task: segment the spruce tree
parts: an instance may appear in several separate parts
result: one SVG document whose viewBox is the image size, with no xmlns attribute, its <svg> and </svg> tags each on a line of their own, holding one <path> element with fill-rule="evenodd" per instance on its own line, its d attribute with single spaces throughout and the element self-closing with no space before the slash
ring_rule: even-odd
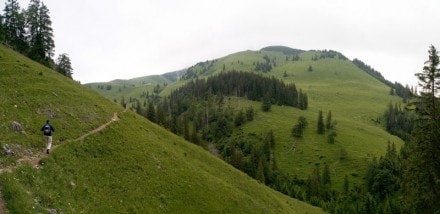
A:
<svg viewBox="0 0 440 214">
<path fill-rule="evenodd" d="M 153 104 L 149 99 L 148 104 L 146 116 L 150 121 L 155 122 L 156 122 L 156 112 Z"/>
<path fill-rule="evenodd" d="M 263 97 L 262 104 L 262 109 L 265 113 L 266 112 L 270 111 L 271 107 L 271 98 L 269 94 L 270 93 L 265 93 L 267 94 Z"/>
<path fill-rule="evenodd" d="M 52 22 L 49 15 L 49 10 L 46 5 L 38 0 L 31 0 L 30 4 L 26 13 L 27 20 L 29 32 L 29 42 L 30 46 L 29 57 L 47 66 L 51 66 L 52 60 L 54 53 L 55 44 L 53 38 L 53 30 L 51 26 Z"/>
<path fill-rule="evenodd" d="M 332 129 L 332 113 L 333 112 L 329 111 L 326 118 L 326 129 L 328 130 Z"/>
<path fill-rule="evenodd" d="M 307 110 L 308 108 L 308 98 L 307 93 L 304 93 L 303 96 L 303 110 Z"/>
<path fill-rule="evenodd" d="M 259 159 L 256 171 L 255 178 L 262 183 L 265 184 L 266 180 L 264 170 L 263 158 L 259 158 Z"/>
<path fill-rule="evenodd" d="M 1 43 L 5 42 L 6 34 L 5 36 L 6 31 L 5 33 L 4 22 L 4 18 L 2 14 L 0 12 L 0 43 Z"/>
<path fill-rule="evenodd" d="M 322 176 L 322 192 L 321 190 L 322 198 L 325 200 L 329 200 L 331 196 L 331 185 L 330 170 L 328 164 L 325 164 L 324 169 Z"/>
<path fill-rule="evenodd" d="M 16 50 L 22 53 L 26 53 L 28 49 L 28 44 L 26 40 L 26 36 L 25 23 L 26 21 L 19 4 L 17 0 L 7 0 L 4 10 L 4 20 L 5 40 L 7 44 L 11 46 Z"/>
<path fill-rule="evenodd" d="M 56 61 L 56 70 L 60 73 L 72 79 L 72 74 L 73 74 L 72 70 L 73 70 L 72 68 L 70 59 L 68 55 L 64 53 L 65 54 L 60 54 L 57 60 Z"/>
<path fill-rule="evenodd" d="M 323 114 L 321 109 L 319 112 L 317 127 L 317 133 L 320 134 L 324 134 L 325 130 L 325 128 L 323 120 Z"/>
<path fill-rule="evenodd" d="M 416 112 L 419 117 L 417 128 L 413 132 L 412 141 L 406 145 L 408 147 L 406 152 L 407 156 L 406 164 L 403 176 L 404 194 L 408 210 L 424 213 L 434 213 L 440 211 L 440 133 L 439 104 L 438 91 L 440 87 L 440 79 L 439 58 L 438 53 L 434 46 L 430 46 L 429 52 L 429 58 L 424 67 L 422 72 L 416 74 L 419 80 L 419 85 L 422 90 L 416 100 Z"/>
</svg>

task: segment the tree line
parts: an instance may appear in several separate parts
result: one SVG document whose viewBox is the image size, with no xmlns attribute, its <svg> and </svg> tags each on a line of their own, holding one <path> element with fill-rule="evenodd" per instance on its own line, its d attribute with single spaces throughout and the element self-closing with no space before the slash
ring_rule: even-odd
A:
<svg viewBox="0 0 440 214">
<path fill-rule="evenodd" d="M 43 2 L 39 0 L 31 0 L 27 9 L 22 10 L 17 0 L 7 0 L 5 4 L 4 13 L 0 15 L 0 43 L 4 44 L 9 47 L 48 67 L 56 70 L 60 73 L 72 79 L 72 68 L 70 59 L 67 53 L 60 54 L 56 60 L 53 59 L 55 46 L 55 42 L 53 36 L 52 22 L 49 14 L 49 10 Z"/>
<path fill-rule="evenodd" d="M 393 85 L 393 83 L 385 79 L 382 74 L 370 66 L 366 64 L 360 60 L 355 58 L 352 62 L 359 68 L 376 79 L 390 87 L 390 94 L 392 95 L 396 95 L 402 98 L 404 103 L 406 103 L 413 96 L 418 93 L 413 89 L 410 89 L 409 85 L 404 86 L 396 81 Z"/>
<path fill-rule="evenodd" d="M 243 97 L 255 101 L 262 101 L 266 96 L 271 104 L 284 105 L 300 108 L 304 110 L 308 108 L 308 97 L 306 93 L 303 93 L 301 89 L 298 91 L 294 83 L 286 84 L 274 77 L 270 78 L 264 77 L 260 75 L 249 72 L 236 71 L 235 70 L 228 72 L 223 72 L 218 75 L 213 76 L 206 79 L 196 79 L 177 89 L 171 93 L 170 100 L 174 101 L 192 97 L 206 99 L 209 94 L 217 94 L 223 96 L 230 96 Z"/>
<path fill-rule="evenodd" d="M 394 106 L 391 102 L 384 114 L 385 126 L 386 130 L 391 134 L 398 136 L 406 142 L 409 142 L 411 138 L 411 134 L 414 128 L 414 124 L 416 121 L 416 116 L 413 112 L 409 111 L 404 108 L 399 104 L 395 103 Z"/>
</svg>

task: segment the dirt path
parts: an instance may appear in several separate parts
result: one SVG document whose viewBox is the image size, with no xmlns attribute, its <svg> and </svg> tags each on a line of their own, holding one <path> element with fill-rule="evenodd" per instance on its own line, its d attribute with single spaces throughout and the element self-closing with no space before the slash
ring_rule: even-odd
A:
<svg viewBox="0 0 440 214">
<path fill-rule="evenodd" d="M 48 156 L 45 152 L 39 152 L 38 154 L 31 156 L 24 156 L 17 160 L 15 165 L 13 166 L 9 166 L 4 168 L 0 168 L 0 174 L 4 173 L 5 172 L 13 172 L 11 171 L 24 163 L 28 163 L 36 168 L 40 167 L 39 163 L 41 159 Z M 111 120 L 95 129 L 89 132 L 74 140 L 68 140 L 64 142 L 78 141 L 82 141 L 87 137 L 100 131 L 106 128 L 107 126 L 116 121 L 119 120 L 118 114 L 115 112 L 112 117 Z M 0 214 L 7 213 L 9 213 L 6 208 L 6 205 L 3 199 L 3 197 L 0 188 Z M 52 146 L 52 151 L 56 148 L 62 144 L 60 144 Z"/>
</svg>

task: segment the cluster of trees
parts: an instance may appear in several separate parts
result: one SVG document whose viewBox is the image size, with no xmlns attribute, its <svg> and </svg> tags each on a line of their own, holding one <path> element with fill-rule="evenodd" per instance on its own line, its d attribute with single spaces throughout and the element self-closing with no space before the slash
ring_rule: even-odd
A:
<svg viewBox="0 0 440 214">
<path fill-rule="evenodd" d="M 291 59 L 289 55 L 286 56 L 286 61 L 289 61 L 290 60 L 294 62 L 296 61 L 300 61 L 301 59 L 299 55 L 297 54 L 294 55 L 293 56 L 292 54 Z"/>
<path fill-rule="evenodd" d="M 405 202 L 408 209 L 428 213 L 433 213 L 440 212 L 440 117 L 440 102 L 439 98 L 440 80 L 439 56 L 435 47 L 431 46 L 428 52 L 429 56 L 421 73 L 415 74 L 418 78 L 421 89 L 420 95 L 416 97 L 414 103 L 415 107 L 415 112 L 418 116 L 417 124 L 412 134 L 412 139 L 404 148 L 405 153 L 404 157 L 405 161 L 403 176 L 403 191 L 405 195 Z"/>
<path fill-rule="evenodd" d="M 3 14 L 0 14 L 0 42 L 10 47 L 36 61 L 46 66 L 54 69 L 66 76 L 72 78 L 72 70 L 70 59 L 67 54 L 60 54 L 56 61 L 53 60 L 55 44 L 53 37 L 52 21 L 50 20 L 49 10 L 45 4 L 39 0 L 31 0 L 27 10 L 22 10 L 17 0 L 7 0 L 5 6 Z"/>
<path fill-rule="evenodd" d="M 202 75 L 214 70 L 215 61 L 216 63 L 217 61 L 218 60 L 213 60 L 211 61 L 207 60 L 204 62 L 200 62 L 195 65 L 188 68 L 181 78 L 184 80 L 187 80 L 197 78 L 200 76 L 198 75 Z M 223 65 L 223 70 L 225 70 L 225 65 Z"/>
<path fill-rule="evenodd" d="M 102 90 L 106 89 L 104 90 L 111 90 L 112 89 L 112 85 L 105 85 L 107 86 L 102 85 L 98 85 L 97 88 Z"/>
<path fill-rule="evenodd" d="M 327 140 L 328 143 L 333 144 L 335 141 L 335 137 L 337 136 L 336 132 L 334 128 L 336 124 L 336 121 L 333 121 L 332 117 L 332 113 L 333 112 L 329 111 L 326 118 L 325 123 L 324 122 L 323 114 L 322 110 L 320 110 L 318 116 L 317 129 L 317 133 L 321 135 L 325 134 L 326 132 L 328 133 Z"/>
<path fill-rule="evenodd" d="M 220 95 L 220 97 L 227 96 L 245 97 L 250 100 L 257 101 L 269 100 L 270 104 L 285 105 L 300 108 L 304 110 L 308 108 L 308 98 L 306 93 L 303 93 L 301 89 L 298 91 L 295 84 L 287 84 L 273 77 L 269 78 L 249 72 L 243 72 L 231 71 L 210 77 L 206 80 L 202 79 L 197 79 L 187 84 L 172 92 L 169 99 L 175 101 L 195 97 L 205 99 L 212 94 Z M 189 107 L 182 105 L 179 111 L 179 114 Z"/>
<path fill-rule="evenodd" d="M 318 52 L 321 54 L 315 54 L 312 58 L 313 61 L 316 61 L 321 59 L 332 58 L 332 59 L 337 58 L 341 60 L 345 60 L 349 59 L 342 54 L 336 51 L 330 50 L 323 50 Z"/>
<path fill-rule="evenodd" d="M 410 111 L 406 110 L 396 103 L 394 105 L 390 103 L 385 113 L 384 114 L 385 124 L 386 130 L 390 133 L 399 137 L 402 139 L 407 142 L 410 140 L 411 134 L 414 128 L 415 118 L 416 120 L 414 113 Z"/>
<path fill-rule="evenodd" d="M 268 185 L 276 182 L 274 175 L 278 170 L 274 150 L 276 144 L 273 131 L 271 130 L 261 136 L 253 133 L 246 135 L 241 131 L 228 138 L 223 139 L 221 142 L 217 142 L 217 147 L 223 159 L 231 165 L 263 183 Z"/>
<path fill-rule="evenodd" d="M 262 62 L 257 61 L 256 63 L 254 62 L 255 67 L 254 70 L 257 71 L 262 71 L 264 73 L 270 72 L 274 66 L 275 68 L 276 66 L 276 59 L 272 59 L 272 61 L 266 54 L 263 58 L 264 61 Z"/>
<path fill-rule="evenodd" d="M 265 77 L 261 75 L 248 72 L 240 72 L 233 71 L 226 73 L 222 73 L 204 80 L 196 79 L 174 91 L 167 97 L 155 99 L 147 94 L 148 101 L 146 105 L 137 100 L 132 100 L 136 103 L 134 107 L 139 114 L 181 136 L 187 140 L 203 147 L 220 156 L 227 162 L 265 184 L 286 191 L 286 184 L 292 180 L 288 176 L 279 171 L 276 162 L 276 157 L 274 151 L 276 144 L 273 130 L 260 134 L 251 133 L 245 134 L 239 127 L 254 119 L 254 108 L 250 106 L 241 106 L 240 101 L 233 101 L 233 97 L 241 97 L 261 101 L 268 97 L 271 104 L 289 105 L 297 107 L 301 106 L 300 97 L 308 97 L 303 91 L 298 92 L 294 84 L 287 85 L 277 79 Z M 305 181 L 298 181 L 297 189 L 301 195 L 305 195 Z"/>
<path fill-rule="evenodd" d="M 332 200 L 332 203 L 321 203 L 321 205 L 332 212 L 345 213 L 440 213 L 440 111 L 438 92 L 440 88 L 440 75 L 438 51 L 432 45 L 428 51 L 429 57 L 421 73 L 416 74 L 419 80 L 419 85 L 422 90 L 419 95 L 415 96 L 407 107 L 413 110 L 414 115 L 410 116 L 412 122 L 404 121 L 406 117 L 399 106 L 390 104 L 386 114 L 388 128 L 400 130 L 413 129 L 406 142 L 398 154 L 394 144 L 389 143 L 386 154 L 378 160 L 374 159 L 369 165 L 365 178 L 365 186 L 359 187 L 349 195 Z M 406 122 L 412 123 L 412 127 L 405 127 Z"/>
<path fill-rule="evenodd" d="M 393 83 L 385 79 L 380 72 L 379 72 L 370 66 L 366 64 L 360 60 L 355 58 L 353 62 L 356 66 L 368 74 L 390 87 L 390 94 L 393 95 L 397 95 L 402 98 L 403 98 L 403 102 L 406 103 L 412 97 L 417 93 L 414 89 L 410 89 L 409 85 L 404 86 L 396 81 L 393 85 Z"/>
<path fill-rule="evenodd" d="M 368 191 L 376 198 L 380 200 L 384 200 L 399 188 L 400 183 L 399 180 L 402 174 L 402 166 L 400 158 L 398 154 L 394 143 L 388 142 L 387 151 L 384 157 L 380 157 L 379 161 L 375 158 L 373 158 L 373 161 L 369 164 L 365 178 L 365 183 Z"/>
<path fill-rule="evenodd" d="M 304 130 L 307 128 L 308 124 L 308 123 L 305 117 L 301 116 L 298 119 L 298 120 L 297 124 L 294 125 L 291 132 L 292 132 L 292 136 L 295 138 L 302 138 L 303 136 Z"/>
</svg>

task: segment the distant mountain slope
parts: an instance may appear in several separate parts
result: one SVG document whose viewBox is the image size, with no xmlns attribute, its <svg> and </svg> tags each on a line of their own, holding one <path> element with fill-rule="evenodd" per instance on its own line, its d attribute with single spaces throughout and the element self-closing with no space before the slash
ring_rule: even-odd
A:
<svg viewBox="0 0 440 214">
<path fill-rule="evenodd" d="M 1 144 L 15 145 L 16 157 L 0 156 L 2 167 L 7 164 L 13 165 L 18 157 L 23 156 L 40 155 L 44 145 L 39 129 L 48 117 L 56 128 L 54 137 L 56 144 L 60 144 L 47 158 L 43 158 L 38 168 L 27 165 L 16 167 L 12 173 L 0 173 L 0 188 L 10 213 L 114 213 L 220 213 L 321 213 L 321 210 L 278 193 L 259 183 L 196 146 L 191 144 L 129 111 L 123 113 L 121 107 L 100 96 L 95 92 L 0 45 L 0 110 Z M 114 112 L 118 112 L 120 119 L 114 122 L 102 131 L 86 137 L 83 141 L 75 139 L 105 123 L 111 118 Z M 12 131 L 11 122 L 16 121 L 22 125 L 23 132 Z"/>
<path fill-rule="evenodd" d="M 156 90 L 161 90 L 169 84 L 173 83 L 180 79 L 182 75 L 186 72 L 186 68 L 178 71 L 170 72 L 160 75 L 153 75 L 134 78 L 126 80 L 119 79 L 108 82 L 103 82 L 89 83 L 84 85 L 96 90 L 105 97 L 111 100 L 115 99 L 120 100 L 123 95 L 127 100 L 128 103 L 130 97 L 134 98 L 139 96 L 148 92 L 152 94 L 156 87 Z"/>
<path fill-rule="evenodd" d="M 341 190 L 344 177 L 348 175 L 352 183 L 357 184 L 361 183 L 369 160 L 374 156 L 379 156 L 385 153 L 388 141 L 395 142 L 398 148 L 403 144 L 402 140 L 387 133 L 381 123 L 381 118 L 390 102 L 396 103 L 402 101 L 400 97 L 390 95 L 390 87 L 359 68 L 342 54 L 338 52 L 329 50 L 319 51 L 296 51 L 297 55 L 289 54 L 296 49 L 281 47 L 270 47 L 255 51 L 245 51 L 236 53 L 217 59 L 200 62 L 189 68 L 181 80 L 166 86 L 159 95 L 165 97 L 172 91 L 189 81 L 208 77 L 233 70 L 259 73 L 265 76 L 278 78 L 287 83 L 294 83 L 308 95 L 309 101 L 309 109 L 305 111 L 283 106 L 273 105 L 273 109 L 266 114 L 260 110 L 261 102 L 237 101 L 236 111 L 247 105 L 252 105 L 256 111 L 255 120 L 235 131 L 247 134 L 263 133 L 270 129 L 274 130 L 277 145 L 275 151 L 279 167 L 285 172 L 306 180 L 315 167 L 329 164 L 332 171 L 333 188 Z M 335 144 L 327 144 L 327 134 L 321 135 L 316 134 L 316 127 L 319 109 L 324 112 L 324 118 L 330 110 L 336 123 L 335 130 L 337 135 Z M 302 139 L 292 139 L 291 130 L 299 116 L 304 116 L 309 124 Z M 141 103 L 148 98 L 132 96 Z"/>
</svg>

